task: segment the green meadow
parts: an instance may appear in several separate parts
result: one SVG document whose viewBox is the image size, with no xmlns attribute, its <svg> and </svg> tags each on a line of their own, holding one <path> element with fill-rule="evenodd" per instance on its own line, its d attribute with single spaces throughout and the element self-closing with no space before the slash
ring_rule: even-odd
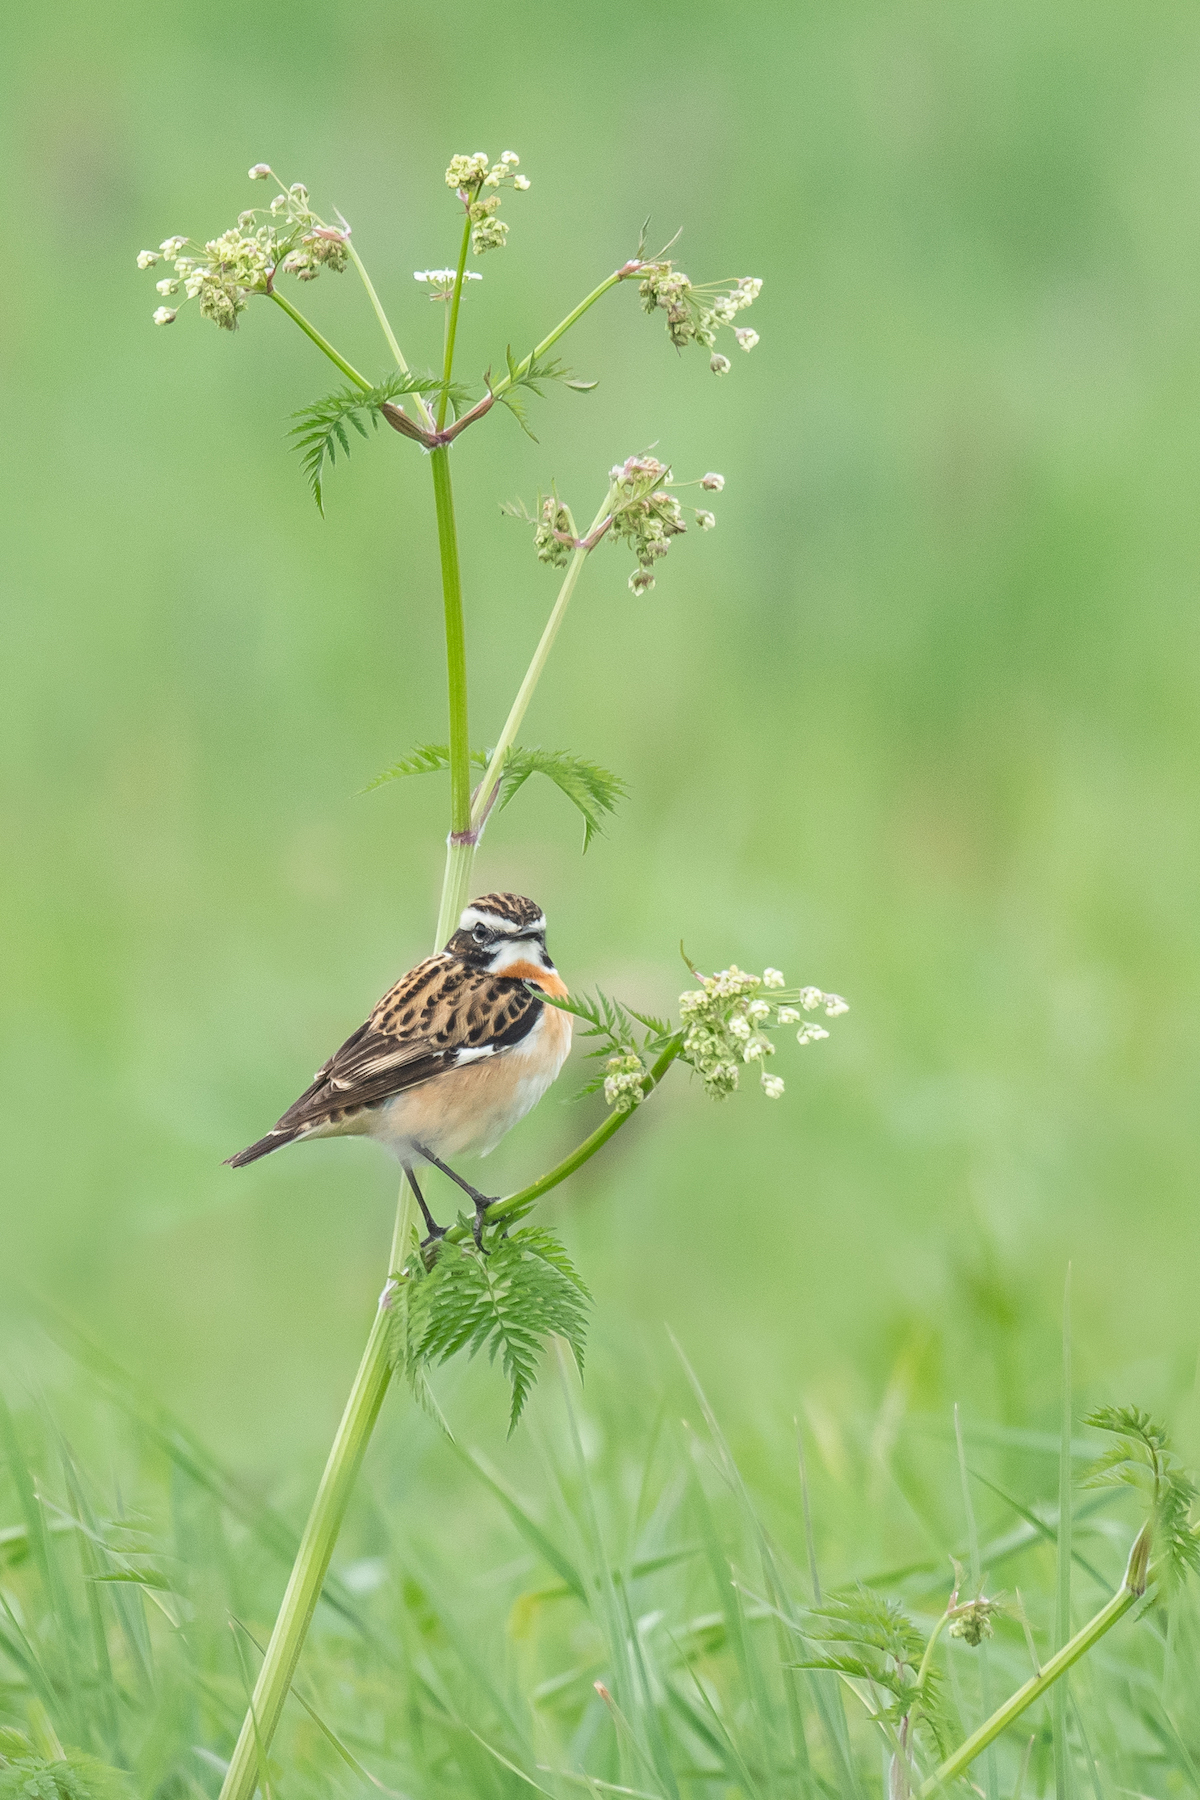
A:
<svg viewBox="0 0 1200 1800">
<path fill-rule="evenodd" d="M 612 464 L 651 446 L 683 476 L 723 472 L 716 530 L 677 541 L 650 594 L 628 592 L 628 553 L 603 544 L 589 560 L 521 739 L 614 769 L 630 793 L 584 857 L 579 819 L 555 788 L 530 782 L 487 829 L 475 886 L 533 895 L 567 984 L 671 1013 L 699 967 L 774 967 L 850 1000 L 825 1044 L 779 1044 L 780 1101 L 748 1082 L 720 1105 L 679 1069 L 593 1161 L 540 1204 L 595 1297 L 584 1381 L 555 1355 L 512 1438 L 500 1371 L 460 1360 L 432 1378 L 454 1441 L 392 1384 L 262 1785 L 264 1795 L 674 1800 L 871 1800 L 888 1788 L 887 1747 L 850 1682 L 809 1668 L 813 1598 L 870 1583 L 928 1632 L 949 1598 L 952 1556 L 1007 1605 L 990 1644 L 939 1649 L 951 1749 L 1061 1642 L 1060 1478 L 1100 1453 L 1089 1408 L 1138 1404 L 1166 1423 L 1183 1463 L 1200 1466 L 1196 1073 L 1200 1054 L 1200 676 L 1200 20 L 1191 6 L 921 4 L 488 7 L 357 4 L 67 5 L 9 18 L 1 77 L 10 246 L 0 370 L 6 398 L 0 741 L 0 976 L 6 1169 L 0 1200 L 0 1796 L 21 1734 L 43 1758 L 73 1747 L 130 1772 L 140 1796 L 215 1796 L 386 1272 L 398 1171 L 368 1142 L 313 1142 L 234 1172 L 222 1160 L 267 1129 L 396 976 L 428 952 L 444 861 L 445 776 L 362 790 L 413 744 L 446 740 L 445 664 L 431 485 L 416 448 L 381 430 L 328 473 L 321 519 L 287 437 L 295 413 L 335 385 L 314 348 L 267 304 L 223 334 L 189 308 L 162 330 L 136 253 L 176 231 L 207 239 L 257 199 L 244 174 L 260 158 L 345 216 L 414 367 L 439 360 L 442 317 L 411 274 L 455 260 L 458 227 L 441 173 L 454 151 L 515 148 L 533 188 L 504 202 L 512 236 L 464 300 L 458 367 L 478 381 L 635 252 L 643 219 L 696 280 L 758 275 L 757 348 L 718 381 L 618 287 L 561 346 L 587 393 L 550 387 L 522 430 L 501 408 L 453 447 L 475 741 L 493 744 L 557 589 L 504 504 L 556 486 L 586 518 Z M 1200 1794 L 1197 1581 L 1114 1630 L 971 1769 L 986 1798 Z M 559 1160 L 605 1116 L 578 1050 L 554 1089 L 471 1179 L 508 1194 Z M 1070 1623 L 1078 1627 L 1116 1591 L 1143 1514 L 1129 1494 L 1072 1482 Z M 375 380 L 389 358 L 351 274 L 300 291 L 305 311 Z M 1063 1438 L 1063 1299 L 1070 1269 L 1070 1408 Z"/>
</svg>

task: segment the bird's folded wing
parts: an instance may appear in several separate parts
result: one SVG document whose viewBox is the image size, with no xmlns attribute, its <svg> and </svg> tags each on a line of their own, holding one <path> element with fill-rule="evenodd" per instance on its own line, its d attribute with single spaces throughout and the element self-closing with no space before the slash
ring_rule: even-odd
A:
<svg viewBox="0 0 1200 1800">
<path fill-rule="evenodd" d="M 450 1069 L 500 1053 L 516 1045 L 532 1028 L 543 1007 L 524 985 L 433 956 L 410 972 L 380 1001 L 369 1018 L 318 1071 L 313 1083 L 280 1118 L 276 1129 L 292 1129 L 327 1118 L 331 1113 L 375 1104 Z"/>
</svg>

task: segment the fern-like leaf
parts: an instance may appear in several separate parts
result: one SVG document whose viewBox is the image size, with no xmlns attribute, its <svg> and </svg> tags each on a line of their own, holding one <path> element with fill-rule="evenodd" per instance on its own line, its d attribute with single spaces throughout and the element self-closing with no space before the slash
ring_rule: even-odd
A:
<svg viewBox="0 0 1200 1800">
<path fill-rule="evenodd" d="M 794 1665 L 800 1667 L 826 1669 L 863 1681 L 893 1696 L 887 1712 L 894 1725 L 909 1714 L 926 1733 L 941 1754 L 950 1724 L 938 1672 L 932 1662 L 920 1684 L 917 1679 L 925 1648 L 924 1636 L 898 1604 L 861 1585 L 806 1615 L 802 1634 L 812 1642 L 831 1645 L 830 1651 Z"/>
<path fill-rule="evenodd" d="M 1197 1485 L 1177 1461 L 1166 1428 L 1138 1407 L 1102 1407 L 1089 1414 L 1085 1423 L 1112 1436 L 1115 1440 L 1084 1475 L 1083 1486 L 1131 1486 L 1149 1501 L 1152 1545 L 1164 1560 L 1169 1581 L 1189 1571 L 1200 1573 L 1200 1541 L 1191 1528 L 1191 1512 L 1198 1495 Z"/>
<path fill-rule="evenodd" d="M 506 757 L 501 777 L 500 808 L 506 807 L 532 775 L 542 775 L 550 779 L 583 815 L 585 853 L 595 835 L 602 833 L 604 815 L 613 812 L 628 790 L 623 780 L 595 763 L 567 752 L 514 746 Z M 367 793 L 394 779 L 440 771 L 449 768 L 449 747 L 443 744 L 420 744 L 371 780 L 362 791 Z M 489 763 L 488 752 L 476 749 L 471 752 L 471 764 L 484 771 Z"/>
<path fill-rule="evenodd" d="M 441 1243 L 430 1271 L 415 1270 L 402 1286 L 408 1288 L 403 1308 L 394 1305 L 390 1344 L 394 1362 L 405 1369 L 411 1384 L 431 1362 L 445 1362 L 464 1349 L 471 1358 L 484 1351 L 492 1363 L 498 1360 L 512 1387 L 509 1433 L 515 1428 L 536 1378 L 537 1367 L 551 1333 L 565 1337 L 582 1372 L 590 1295 L 558 1239 L 543 1227 L 526 1227 L 504 1236 L 498 1228 L 486 1235 L 482 1253 L 470 1241 Z"/>
<path fill-rule="evenodd" d="M 421 744 L 414 747 L 395 763 L 375 776 L 361 791 L 365 794 L 393 780 L 415 775 L 434 773 L 449 768 L 450 758 L 448 744 Z M 471 752 L 471 761 L 476 767 L 486 768 L 486 753 L 477 750 Z"/>
<path fill-rule="evenodd" d="M 532 360 L 528 369 L 523 372 L 509 345 L 505 353 L 509 384 L 497 397 L 512 413 L 523 430 L 533 441 L 537 441 L 527 422 L 524 400 L 520 390 L 526 389 L 542 397 L 544 383 L 559 380 L 584 389 L 597 385 L 570 382 L 571 370 L 557 358 L 547 357 L 540 362 Z"/>
<path fill-rule="evenodd" d="M 613 812 L 628 790 L 622 779 L 599 765 L 564 751 L 548 751 L 517 746 L 511 751 L 505 763 L 502 779 L 501 807 L 507 806 L 530 777 L 538 773 L 550 779 L 581 813 L 584 820 L 583 848 L 585 853 L 595 835 L 602 834 L 604 815 Z"/>
<path fill-rule="evenodd" d="M 347 386 L 293 415 L 297 422 L 289 431 L 301 456 L 303 470 L 323 517 L 323 479 L 326 463 L 333 467 L 339 447 L 346 458 L 350 455 L 351 441 L 346 429 L 349 424 L 364 440 L 368 437 L 367 421 L 377 429 L 382 405 L 410 393 L 431 393 L 442 389 L 439 377 L 396 371 L 377 387 L 366 391 Z"/>
</svg>

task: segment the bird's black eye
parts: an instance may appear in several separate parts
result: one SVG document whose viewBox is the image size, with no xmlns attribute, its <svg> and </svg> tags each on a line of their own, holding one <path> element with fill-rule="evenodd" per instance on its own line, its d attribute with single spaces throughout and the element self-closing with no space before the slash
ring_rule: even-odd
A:
<svg viewBox="0 0 1200 1800">
<path fill-rule="evenodd" d="M 491 935 L 489 930 L 483 923 L 478 923 L 474 926 L 472 934 L 474 939 L 477 944 L 482 945 L 488 941 Z"/>
</svg>

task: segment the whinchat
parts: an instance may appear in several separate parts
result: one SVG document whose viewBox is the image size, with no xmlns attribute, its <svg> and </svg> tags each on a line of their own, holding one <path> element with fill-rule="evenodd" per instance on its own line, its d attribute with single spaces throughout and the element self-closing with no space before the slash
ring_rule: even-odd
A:
<svg viewBox="0 0 1200 1800">
<path fill-rule="evenodd" d="M 403 1165 L 432 1237 L 441 1236 L 413 1175 L 415 1162 L 428 1162 L 455 1181 L 474 1201 L 476 1242 L 489 1199 L 456 1174 L 443 1159 L 465 1153 L 487 1154 L 510 1128 L 530 1111 L 558 1075 L 572 1042 L 569 1014 L 540 1000 L 535 990 L 557 998 L 568 993 L 546 949 L 546 920 L 541 908 L 527 898 L 508 893 L 488 893 L 469 904 L 446 948 L 420 962 L 389 989 L 366 1020 L 318 1071 L 313 1081 L 266 1135 L 227 1160 L 239 1168 L 293 1141 L 332 1135 L 367 1135 L 381 1142 Z"/>
</svg>

